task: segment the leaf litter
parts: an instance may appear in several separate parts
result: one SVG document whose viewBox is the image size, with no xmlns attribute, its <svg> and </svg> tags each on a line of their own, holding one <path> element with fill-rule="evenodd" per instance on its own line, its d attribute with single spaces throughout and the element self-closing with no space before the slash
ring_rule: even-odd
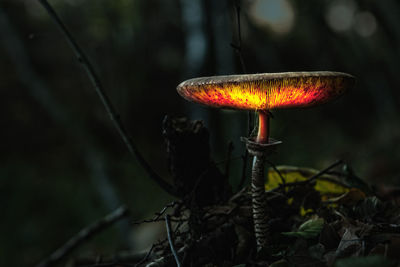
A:
<svg viewBox="0 0 400 267">
<path fill-rule="evenodd" d="M 188 219 L 176 228 L 176 238 L 175 242 L 184 266 L 335 266 L 339 267 L 376 266 L 397 266 L 400 261 L 400 207 L 387 196 L 385 200 L 374 192 L 371 186 L 355 175 L 351 169 L 346 167 L 339 171 L 330 171 L 309 182 L 310 177 L 315 176 L 319 171 L 313 169 L 289 166 L 277 166 L 275 170 L 269 168 L 267 181 L 265 185 L 268 202 L 269 215 L 271 219 L 269 223 L 271 235 L 269 248 L 261 254 L 256 252 L 251 213 L 251 196 L 248 188 L 244 188 L 225 202 L 195 209 L 182 206 L 172 212 L 177 220 L 184 214 Z M 161 257 L 167 260 L 157 266 L 175 265 L 165 241 L 156 247 L 144 266 Z M 192 213 L 197 213 L 196 218 Z"/>
<path fill-rule="evenodd" d="M 339 171 L 334 170 L 318 176 L 319 171 L 313 169 L 288 166 L 278 166 L 268 170 L 265 187 L 270 221 L 269 222 L 270 235 L 268 248 L 260 252 L 256 252 L 251 204 L 251 193 L 248 187 L 215 204 L 197 205 L 196 202 L 201 196 L 194 194 L 192 199 L 188 198 L 174 202 L 174 204 L 162 210 L 170 215 L 175 251 L 182 266 L 325 266 L 346 267 L 369 266 L 400 266 L 400 209 L 397 196 L 383 195 L 375 192 L 373 188 L 357 176 L 347 167 Z M 164 239 L 153 245 L 151 251 L 136 266 L 177 266 L 168 241 Z M 111 266 L 119 266 L 133 262 L 119 262 Z M 157 220 L 146 221 L 146 223 L 162 220 L 162 216 L 156 216 Z M 200 199 L 202 203 L 207 203 Z"/>
</svg>

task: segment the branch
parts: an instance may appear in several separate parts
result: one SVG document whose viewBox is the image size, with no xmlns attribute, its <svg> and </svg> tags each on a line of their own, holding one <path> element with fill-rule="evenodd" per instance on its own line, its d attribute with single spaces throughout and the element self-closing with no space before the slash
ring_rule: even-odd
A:
<svg viewBox="0 0 400 267">
<path fill-rule="evenodd" d="M 231 43 L 231 47 L 234 49 L 238 56 L 241 65 L 242 73 L 245 74 L 247 73 L 246 68 L 243 57 L 242 53 L 242 49 L 241 30 L 240 16 L 241 8 L 238 0 L 233 1 L 235 2 L 234 7 L 236 12 L 237 28 L 237 44 L 233 43 Z"/>
<path fill-rule="evenodd" d="M 280 171 L 273 162 L 270 161 L 265 159 L 265 160 L 273 169 L 278 175 L 280 178 L 283 185 L 286 183 L 285 179 Z"/>
<path fill-rule="evenodd" d="M 27 52 L 24 44 L 14 26 L 1 6 L 0 7 L 0 46 L 4 47 L 5 53 L 9 58 L 14 67 L 18 79 L 26 88 L 28 93 L 48 114 L 51 119 L 58 125 L 63 127 L 66 133 L 75 139 L 74 145 L 84 154 L 82 156 L 87 167 L 91 172 L 91 176 L 92 182 L 105 205 L 108 210 L 112 210 L 119 206 L 121 202 L 114 188 L 110 182 L 111 179 L 105 170 L 105 161 L 103 157 L 104 151 L 93 142 L 93 139 L 82 120 L 72 116 L 69 110 L 59 103 L 50 89 L 36 71 Z M 121 225 L 120 234 L 127 242 L 126 231 L 129 225 Z"/>
<path fill-rule="evenodd" d="M 154 267 L 167 266 L 171 266 L 170 257 L 170 255 L 169 255 L 162 257 L 155 260 L 154 261 L 147 264 L 146 263 L 146 267 Z M 189 248 L 189 246 L 187 245 L 185 245 L 177 251 L 177 254 L 184 254 Z"/>
<path fill-rule="evenodd" d="M 165 219 L 167 231 L 168 240 L 170 245 L 171 251 L 175 259 L 176 263 L 178 267 L 181 267 L 181 264 L 179 258 L 175 249 L 174 242 L 173 244 L 172 232 L 170 223 L 169 218 L 169 214 L 165 215 Z"/>
<path fill-rule="evenodd" d="M 155 217 L 152 219 L 147 219 L 139 221 L 133 222 L 132 225 L 138 225 L 144 223 L 149 223 L 163 221 L 166 219 L 160 217 L 168 210 L 168 209 L 173 207 L 179 203 L 175 201 L 173 201 L 165 206 L 160 212 L 155 213 Z M 172 220 L 178 222 L 185 221 L 184 219 L 180 219 L 176 220 Z"/>
<path fill-rule="evenodd" d="M 299 186 L 306 185 L 311 183 L 321 176 L 327 173 L 332 169 L 339 165 L 343 164 L 344 162 L 341 160 L 339 160 L 322 170 L 316 174 L 312 176 L 308 179 L 303 181 L 288 183 L 283 184 L 278 187 L 271 190 L 269 191 L 272 192 L 278 191 L 282 188 L 287 187 Z"/>
<path fill-rule="evenodd" d="M 135 263 L 135 267 L 139 266 L 143 263 L 147 261 L 153 251 L 155 247 L 155 245 L 153 244 L 144 257 L 136 264 Z"/>
<path fill-rule="evenodd" d="M 134 267 L 134 265 L 124 263 L 116 262 L 112 262 L 108 263 L 96 263 L 88 265 L 80 266 L 81 267 L 116 267 L 114 266 L 123 267 Z"/>
<path fill-rule="evenodd" d="M 115 266 L 125 266 L 125 265 L 133 267 L 132 263 L 138 262 L 142 260 L 146 256 L 148 252 L 146 251 L 141 251 L 137 252 L 133 251 L 120 251 L 114 254 L 102 256 L 99 258 L 98 256 L 94 257 L 86 257 L 78 258 L 73 260 L 70 266 L 81 267 L 88 266 L 93 267 L 108 266 L 106 265 Z"/>
<path fill-rule="evenodd" d="M 239 0 L 234 0 L 234 8 L 236 12 L 237 32 L 236 45 L 233 41 L 231 44 L 232 49 L 233 48 L 237 55 L 239 59 L 241 67 L 241 71 L 243 74 L 247 73 L 246 66 L 243 58 L 242 49 L 241 26 L 240 18 L 241 8 L 239 2 Z M 239 183 L 239 190 L 242 188 L 246 179 L 247 167 L 248 159 L 249 155 L 247 150 L 246 148 L 244 154 L 242 158 L 242 162 L 243 162 L 241 179 Z M 251 111 L 248 111 L 247 122 L 248 127 L 247 132 L 247 133 L 249 137 L 254 127 L 253 122 L 252 115 Z M 234 39 L 236 38 L 231 38 Z"/>
<path fill-rule="evenodd" d="M 117 221 L 128 215 L 128 210 L 125 206 L 121 206 L 121 207 L 115 210 L 101 219 L 93 223 L 87 227 L 83 229 L 70 239 L 62 246 L 54 252 L 47 258 L 40 262 L 36 267 L 47 267 L 52 266 L 57 263 L 70 253 L 77 247 L 85 241 L 89 239 L 97 233 L 100 232 L 110 226 Z"/>
<path fill-rule="evenodd" d="M 95 90 L 102 102 L 115 127 L 122 138 L 130 153 L 136 157 L 139 163 L 145 170 L 148 174 L 150 178 L 154 180 L 157 184 L 167 192 L 175 197 L 179 197 L 179 195 L 176 191 L 173 186 L 168 183 L 157 174 L 151 167 L 143 157 L 134 144 L 132 139 L 128 134 L 126 129 L 122 122 L 120 116 L 117 112 L 106 93 L 92 65 L 87 57 L 77 43 L 51 5 L 45 0 L 38 0 L 45 9 L 64 35 L 78 60 L 82 65 L 94 87 Z"/>
</svg>

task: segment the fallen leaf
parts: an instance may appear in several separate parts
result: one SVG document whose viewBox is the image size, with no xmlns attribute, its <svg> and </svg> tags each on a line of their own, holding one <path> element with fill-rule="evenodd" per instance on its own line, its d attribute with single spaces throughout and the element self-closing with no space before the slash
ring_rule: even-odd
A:
<svg viewBox="0 0 400 267">
<path fill-rule="evenodd" d="M 310 219 L 305 222 L 299 227 L 298 231 L 288 232 L 281 233 L 287 236 L 298 237 L 309 239 L 317 237 L 320 233 L 322 229 L 324 224 L 324 219 L 322 218 L 316 217 L 311 219 Z"/>
<path fill-rule="evenodd" d="M 346 228 L 335 254 L 336 258 L 340 258 L 352 256 L 359 256 L 361 252 L 362 248 L 362 240 L 355 233 L 355 228 L 351 227 L 347 227 L 349 228 Z"/>
<path fill-rule="evenodd" d="M 332 203 L 340 205 L 354 205 L 358 203 L 360 201 L 365 199 L 366 198 L 366 194 L 364 192 L 357 188 L 351 188 L 350 191 L 347 192 L 337 197 L 328 199 L 325 203 Z"/>
</svg>

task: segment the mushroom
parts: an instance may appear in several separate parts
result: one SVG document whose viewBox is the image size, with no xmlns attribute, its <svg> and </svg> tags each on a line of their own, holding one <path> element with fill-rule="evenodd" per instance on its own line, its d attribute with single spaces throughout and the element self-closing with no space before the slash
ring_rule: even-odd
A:
<svg viewBox="0 0 400 267">
<path fill-rule="evenodd" d="M 353 76 L 343 73 L 322 71 L 320 72 L 299 72 L 271 73 L 236 75 L 205 77 L 190 79 L 179 84 L 177 88 L 178 93 L 187 100 L 213 107 L 220 108 L 251 110 L 257 111 L 259 116 L 258 123 L 258 132 L 256 138 L 243 138 L 250 154 L 254 156 L 252 170 L 252 194 L 253 216 L 257 246 L 258 252 L 268 246 L 268 212 L 265 201 L 264 172 L 264 158 L 271 153 L 280 142 L 269 138 L 269 111 L 274 109 L 310 107 L 330 101 L 343 94 L 346 90 L 354 85 L 355 80 Z"/>
</svg>

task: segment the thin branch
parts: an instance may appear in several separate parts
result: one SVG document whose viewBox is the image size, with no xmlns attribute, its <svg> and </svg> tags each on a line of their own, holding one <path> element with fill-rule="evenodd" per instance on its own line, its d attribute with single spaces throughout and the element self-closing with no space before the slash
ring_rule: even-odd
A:
<svg viewBox="0 0 400 267">
<path fill-rule="evenodd" d="M 82 65 L 94 87 L 113 123 L 118 132 L 122 138 L 130 153 L 134 155 L 150 177 L 162 188 L 171 195 L 178 197 L 179 195 L 172 185 L 168 183 L 157 174 L 143 157 L 134 144 L 132 139 L 122 122 L 120 116 L 117 112 L 106 93 L 100 80 L 95 72 L 93 67 L 89 60 L 77 43 L 51 5 L 45 0 L 38 0 L 45 9 L 64 35 L 78 60 Z"/>
<path fill-rule="evenodd" d="M 103 255 L 92 257 L 83 257 L 75 259 L 71 262 L 70 266 L 78 267 L 91 266 L 91 267 L 95 266 L 97 267 L 109 264 L 109 265 L 114 266 L 121 266 L 128 265 L 133 267 L 132 263 L 133 264 L 140 261 L 147 255 L 148 251 L 144 250 L 139 252 L 133 251 L 119 251 L 114 254 L 108 255 L 103 256 Z"/>
<path fill-rule="evenodd" d="M 110 182 L 110 178 L 105 167 L 104 151 L 95 143 L 86 126 L 82 121 L 71 115 L 71 112 L 57 100 L 52 91 L 36 71 L 26 50 L 25 45 L 14 26 L 11 22 L 5 10 L 0 6 L 0 46 L 3 46 L 10 61 L 14 66 L 19 82 L 24 85 L 28 93 L 48 114 L 51 119 L 59 126 L 63 127 L 65 133 L 75 139 L 74 143 L 81 153 L 87 168 L 91 170 L 91 178 L 94 186 L 105 205 L 108 210 L 112 210 L 121 205 L 121 201 Z M 126 231 L 129 225 L 120 225 L 120 233 L 123 239 L 127 241 Z"/>
<path fill-rule="evenodd" d="M 247 73 L 246 66 L 243 58 L 242 49 L 241 25 L 241 8 L 239 2 L 239 0 L 234 0 L 234 7 L 236 15 L 236 25 L 237 31 L 236 44 L 232 41 L 231 46 L 235 51 L 239 59 L 242 73 Z M 242 159 L 243 164 L 242 169 L 241 179 L 238 186 L 239 190 L 242 188 L 245 182 L 246 178 L 248 160 L 249 154 L 246 148 L 243 156 Z M 247 135 L 250 136 L 254 126 L 252 122 L 253 121 L 252 114 L 249 110 L 247 115 Z"/>
<path fill-rule="evenodd" d="M 146 267 L 153 267 L 166 266 L 170 266 L 170 255 L 169 255 L 162 257 L 154 260 L 154 261 L 147 264 L 146 263 Z M 187 245 L 185 245 L 177 251 L 177 254 L 184 254 L 189 248 L 189 246 Z"/>
<path fill-rule="evenodd" d="M 245 64 L 243 55 L 242 50 L 242 44 L 241 23 L 241 7 L 239 3 L 240 0 L 234 0 L 235 4 L 234 7 L 236 12 L 237 32 L 237 42 L 236 44 L 232 43 L 231 44 L 232 47 L 235 51 L 239 59 L 242 73 L 245 74 L 247 73 L 247 69 Z M 250 135 L 254 127 L 253 120 L 252 112 L 248 110 L 248 135 Z"/>
<path fill-rule="evenodd" d="M 155 214 L 159 217 L 163 215 L 167 210 L 169 208 L 171 208 L 178 204 L 178 202 L 176 201 L 174 201 L 168 204 L 157 214 Z"/>
<path fill-rule="evenodd" d="M 333 163 L 324 169 L 322 170 L 318 173 L 314 175 L 307 180 L 309 182 L 311 182 L 315 180 L 321 176 L 325 174 L 335 167 L 340 165 L 344 163 L 343 160 L 337 160 L 337 161 Z"/>
<path fill-rule="evenodd" d="M 274 163 L 268 160 L 265 161 L 273 168 L 273 169 L 279 176 L 283 185 L 287 183 L 286 182 L 282 174 L 279 169 L 278 169 Z"/>
<path fill-rule="evenodd" d="M 96 234 L 110 226 L 114 223 L 128 215 L 128 210 L 125 206 L 121 206 L 121 207 L 115 210 L 101 219 L 93 223 L 87 227 L 83 229 L 70 239 L 62 246 L 54 252 L 47 258 L 40 262 L 36 267 L 44 267 L 53 266 L 65 257 L 81 244 L 85 241 L 89 239 Z"/>
<path fill-rule="evenodd" d="M 134 265 L 125 263 L 116 262 L 112 262 L 110 263 L 100 263 L 80 266 L 81 267 L 116 267 L 114 266 L 123 267 L 134 267 Z"/>
<path fill-rule="evenodd" d="M 140 266 L 140 265 L 148 260 L 155 247 L 154 243 L 146 254 L 144 258 L 141 259 L 135 266 L 135 267 Z"/>
<path fill-rule="evenodd" d="M 165 215 L 165 220 L 166 224 L 167 232 L 168 239 L 171 250 L 172 253 L 175 259 L 176 263 L 178 267 L 181 267 L 181 264 L 178 256 L 174 246 L 173 240 L 171 227 L 169 219 L 169 214 Z"/>
<path fill-rule="evenodd" d="M 27 53 L 23 42 L 19 36 L 15 28 L 11 23 L 6 13 L 0 7 L 0 27 L 1 45 L 3 45 L 13 65 L 21 83 L 25 85 L 28 93 L 45 109 L 54 122 L 65 128 L 66 132 L 71 136 L 76 139 L 76 144 L 83 153 L 83 157 L 88 168 L 97 171 L 92 171 L 92 179 L 100 195 L 106 206 L 113 209 L 119 206 L 120 202 L 113 189 L 108 182 L 110 179 L 102 167 L 104 161 L 102 156 L 103 152 L 92 141 L 84 124 L 79 120 L 75 119 L 71 119 L 71 113 L 57 101 L 51 91 L 35 70 Z M 126 232 L 125 229 L 121 229 L 121 232 Z M 107 187 L 102 186 L 107 183 Z"/>
<path fill-rule="evenodd" d="M 241 8 L 239 2 L 239 0 L 235 0 L 234 7 L 236 12 L 237 32 L 236 45 L 235 43 L 231 43 L 231 47 L 234 49 L 237 54 L 241 65 L 242 73 L 245 74 L 247 73 L 246 68 L 243 57 L 242 52 L 242 47 L 241 28 L 240 18 Z"/>
<path fill-rule="evenodd" d="M 339 165 L 343 164 L 344 163 L 343 160 L 339 160 L 335 162 L 327 167 L 316 174 L 312 176 L 308 179 L 303 181 L 288 183 L 281 185 L 278 187 L 270 191 L 272 192 L 280 190 L 281 188 L 288 187 L 301 186 L 306 185 L 311 183 L 317 179 L 321 176 L 327 173 L 332 169 Z"/>
<path fill-rule="evenodd" d="M 165 221 L 165 218 L 163 217 L 159 217 L 161 218 L 153 219 L 147 219 L 139 221 L 136 221 L 131 224 L 133 225 L 139 225 L 145 223 L 153 223 L 163 221 Z M 176 218 L 178 217 L 174 217 L 169 220 L 173 222 L 180 223 L 186 222 L 189 220 L 185 218 L 184 219 Z"/>
<path fill-rule="evenodd" d="M 165 219 L 160 217 L 169 209 L 167 208 L 171 208 L 178 204 L 180 202 L 174 201 L 165 206 L 160 212 L 155 213 L 155 217 L 152 219 L 147 219 L 135 222 L 133 222 L 133 225 L 138 225 L 144 223 L 149 223 L 161 221 L 165 221 L 163 220 Z M 181 221 L 179 220 L 173 220 L 176 221 Z"/>
</svg>

